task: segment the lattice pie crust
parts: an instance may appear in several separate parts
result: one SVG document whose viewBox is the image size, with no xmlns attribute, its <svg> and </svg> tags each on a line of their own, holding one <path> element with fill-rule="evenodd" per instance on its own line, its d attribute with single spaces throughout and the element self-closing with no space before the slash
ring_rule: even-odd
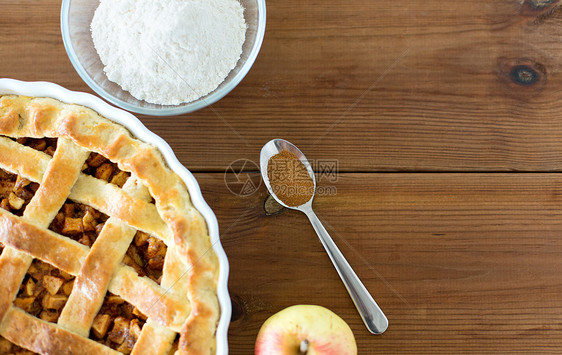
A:
<svg viewBox="0 0 562 355">
<path fill-rule="evenodd" d="M 90 109 L 49 99 L 7 95 L 0 97 L 0 167 L 7 180 L 3 182 L 6 196 L 0 196 L 0 285 L 0 352 L 17 353 L 19 347 L 41 354 L 170 354 L 215 354 L 215 333 L 220 311 L 217 298 L 218 260 L 213 251 L 204 219 L 192 205 L 184 182 L 169 169 L 155 147 L 134 138 L 125 128 L 102 117 Z M 150 271 L 152 277 L 142 276 L 142 264 L 147 268 L 161 266 L 161 271 Z M 45 137 L 56 140 L 56 149 L 44 143 Z M 143 260 L 142 248 L 154 259 Z M 87 174 L 88 169 L 96 172 L 94 176 Z"/>
</svg>

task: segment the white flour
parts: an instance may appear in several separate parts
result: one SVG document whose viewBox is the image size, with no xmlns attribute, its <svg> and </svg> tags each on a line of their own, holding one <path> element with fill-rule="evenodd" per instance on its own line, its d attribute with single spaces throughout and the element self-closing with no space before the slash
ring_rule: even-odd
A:
<svg viewBox="0 0 562 355">
<path fill-rule="evenodd" d="M 118 84 L 138 99 L 152 103 L 174 105 L 194 100 L 211 92 L 221 83 L 235 66 L 240 57 L 245 36 L 246 26 L 243 14 L 243 9 L 238 0 L 101 0 L 91 24 L 92 37 L 96 49 L 105 67 L 104 71 L 110 80 Z"/>
</svg>

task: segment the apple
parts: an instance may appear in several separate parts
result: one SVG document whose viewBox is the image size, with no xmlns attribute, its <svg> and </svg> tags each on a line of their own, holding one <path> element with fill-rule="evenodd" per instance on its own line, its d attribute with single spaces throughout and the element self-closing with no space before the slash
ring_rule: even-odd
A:
<svg viewBox="0 0 562 355">
<path fill-rule="evenodd" d="M 357 355 L 357 347 L 352 331 L 346 322 L 330 310 L 320 306 L 312 305 L 296 305 L 287 308 L 271 316 L 262 326 L 258 334 L 255 347 L 255 355 Z"/>
</svg>

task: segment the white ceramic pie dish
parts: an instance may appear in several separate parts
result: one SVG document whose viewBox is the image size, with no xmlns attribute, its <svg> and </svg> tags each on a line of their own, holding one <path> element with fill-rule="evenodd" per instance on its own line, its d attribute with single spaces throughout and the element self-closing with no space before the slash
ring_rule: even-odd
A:
<svg viewBox="0 0 562 355">
<path fill-rule="evenodd" d="M 200 188 L 194 176 L 180 163 L 169 145 L 161 138 L 147 129 L 138 118 L 127 112 L 110 105 L 99 98 L 87 93 L 71 91 L 53 83 L 43 82 L 26 82 L 10 79 L 0 78 L 0 95 L 10 94 L 40 97 L 50 97 L 66 103 L 82 105 L 92 109 L 108 119 L 124 126 L 137 138 L 153 145 L 159 149 L 171 169 L 183 180 L 186 185 L 195 208 L 202 214 L 206 221 L 213 248 L 219 260 L 220 269 L 217 290 L 221 313 L 216 335 L 217 347 L 217 354 L 224 355 L 228 354 L 227 332 L 231 316 L 231 303 L 227 287 L 229 268 L 228 260 L 220 242 L 218 227 L 218 222 L 215 215 L 203 198 Z"/>
</svg>

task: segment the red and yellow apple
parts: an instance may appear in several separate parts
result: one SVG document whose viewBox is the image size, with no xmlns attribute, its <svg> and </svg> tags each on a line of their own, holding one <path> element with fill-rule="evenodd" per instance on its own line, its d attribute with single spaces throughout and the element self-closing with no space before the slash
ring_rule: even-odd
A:
<svg viewBox="0 0 562 355">
<path fill-rule="evenodd" d="M 348 324 L 336 314 L 324 307 L 312 305 L 295 305 L 287 308 L 271 316 L 262 326 L 257 337 L 255 349 L 255 355 L 357 355 L 357 348 L 354 336 Z"/>
</svg>

